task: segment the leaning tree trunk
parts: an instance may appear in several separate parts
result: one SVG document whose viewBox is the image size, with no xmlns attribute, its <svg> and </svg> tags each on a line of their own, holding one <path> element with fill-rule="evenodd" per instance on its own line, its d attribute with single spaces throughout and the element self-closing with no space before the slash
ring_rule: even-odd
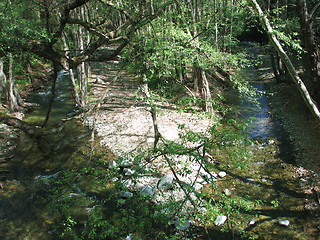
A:
<svg viewBox="0 0 320 240">
<path fill-rule="evenodd" d="M 319 120 L 320 120 L 320 112 L 317 105 L 316 105 L 303 81 L 301 80 L 290 59 L 286 53 L 283 49 L 274 32 L 271 26 L 267 17 L 262 10 L 256 0 L 248 0 L 251 5 L 253 6 L 254 12 L 258 14 L 261 22 L 264 28 L 267 33 L 272 44 L 278 53 L 286 68 L 290 74 L 291 78 L 298 88 L 306 104 L 314 116 Z"/>
</svg>

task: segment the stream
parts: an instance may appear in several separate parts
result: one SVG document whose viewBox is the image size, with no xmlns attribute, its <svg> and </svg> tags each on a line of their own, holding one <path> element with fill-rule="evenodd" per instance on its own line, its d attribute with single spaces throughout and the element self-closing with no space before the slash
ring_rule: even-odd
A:
<svg viewBox="0 0 320 240">
<path fill-rule="evenodd" d="M 299 184 L 296 180 L 294 155 L 290 142 L 279 121 L 275 119 L 270 108 L 266 87 L 270 82 L 262 79 L 256 67 L 250 67 L 241 71 L 241 75 L 249 79 L 250 84 L 256 93 L 255 103 L 246 100 L 238 95 L 232 95 L 231 100 L 237 110 L 239 119 L 249 121 L 246 133 L 252 140 L 252 144 L 244 147 L 251 153 L 252 158 L 245 170 L 238 168 L 230 168 L 228 162 L 221 164 L 218 169 L 225 171 L 229 176 L 218 184 L 221 189 L 231 189 L 233 195 L 254 203 L 254 210 L 245 213 L 241 218 L 245 220 L 255 221 L 244 228 L 255 239 L 273 240 L 278 239 L 311 239 L 314 229 L 310 227 L 313 223 L 309 213 L 304 208 L 304 200 L 307 196 L 301 193 L 299 189 Z M 50 196 L 46 190 L 50 186 L 40 187 L 37 179 L 55 178 L 66 169 L 80 169 L 87 165 L 91 160 L 84 152 L 83 147 L 88 145 L 89 140 L 88 135 L 90 131 L 78 122 L 74 120 L 63 122 L 64 129 L 60 132 L 46 136 L 45 140 L 53 147 L 41 149 L 26 134 L 14 132 L 6 144 L 8 149 L 12 147 L 15 150 L 3 152 L 0 156 L 8 160 L 3 167 L 8 171 L 3 187 L 0 191 L 0 202 L 1 212 L 0 235 L 1 239 L 53 239 L 54 232 L 51 228 L 53 221 L 46 210 Z M 70 85 L 66 84 L 68 76 L 66 72 L 60 72 L 57 81 L 56 96 L 48 126 L 54 127 L 60 126 L 61 120 L 72 112 L 73 104 Z M 50 90 L 43 90 L 31 95 L 29 101 L 38 104 L 32 111 L 26 114 L 25 121 L 32 124 L 41 125 L 45 117 L 48 103 L 51 96 Z M 214 227 L 208 230 L 213 239 L 241 239 L 240 234 L 217 232 L 218 228 Z M 289 222 L 288 226 L 279 224 L 280 219 Z M 235 226 L 241 223 L 233 222 Z"/>
</svg>

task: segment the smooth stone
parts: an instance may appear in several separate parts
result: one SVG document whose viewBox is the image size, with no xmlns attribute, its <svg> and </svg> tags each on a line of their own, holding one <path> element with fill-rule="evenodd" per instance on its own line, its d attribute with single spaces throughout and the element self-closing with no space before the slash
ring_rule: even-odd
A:
<svg viewBox="0 0 320 240">
<path fill-rule="evenodd" d="M 219 226 L 225 223 L 227 219 L 227 216 L 222 215 L 218 215 L 214 223 L 216 226 Z"/>
<path fill-rule="evenodd" d="M 176 220 L 174 223 L 177 230 L 182 231 L 184 231 L 188 229 L 191 225 L 190 221 L 181 222 L 180 220 Z"/>
<path fill-rule="evenodd" d="M 252 226 L 256 224 L 256 220 L 255 219 L 251 219 L 248 224 L 250 226 Z"/>
<path fill-rule="evenodd" d="M 231 191 L 228 189 L 224 189 L 223 191 L 226 196 L 230 196 L 231 195 Z"/>
<path fill-rule="evenodd" d="M 165 176 L 160 179 L 157 185 L 157 188 L 160 190 L 168 190 L 173 188 L 173 186 L 174 176 L 171 174 L 166 174 Z"/>
<path fill-rule="evenodd" d="M 154 194 L 155 192 L 153 188 L 151 186 L 147 185 L 147 186 L 142 187 L 139 193 L 142 195 L 146 196 L 150 196 Z"/>
<path fill-rule="evenodd" d="M 128 191 L 123 191 L 119 193 L 119 196 L 122 198 L 129 198 L 133 197 L 133 193 L 132 193 Z"/>
<path fill-rule="evenodd" d="M 288 227 L 290 224 L 289 220 L 284 219 L 280 219 L 277 221 L 279 225 Z"/>
<path fill-rule="evenodd" d="M 218 176 L 222 178 L 223 178 L 228 174 L 226 172 L 222 171 L 218 173 Z"/>
</svg>

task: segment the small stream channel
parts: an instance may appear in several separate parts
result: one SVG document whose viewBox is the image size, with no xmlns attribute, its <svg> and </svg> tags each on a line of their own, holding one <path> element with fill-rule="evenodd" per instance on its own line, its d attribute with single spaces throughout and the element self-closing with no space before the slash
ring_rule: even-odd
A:
<svg viewBox="0 0 320 240">
<path fill-rule="evenodd" d="M 299 185 L 294 179 L 294 155 L 291 150 L 291 145 L 281 128 L 281 124 L 274 118 L 268 103 L 268 98 L 265 92 L 265 84 L 269 84 L 262 80 L 256 68 L 252 67 L 242 70 L 241 74 L 249 79 L 252 86 L 258 93 L 256 100 L 257 104 L 253 103 L 242 98 L 238 95 L 232 98 L 233 105 L 238 109 L 240 120 L 251 120 L 247 129 L 247 133 L 254 143 L 246 148 L 252 152 L 253 160 L 245 171 L 237 169 L 228 169 L 227 165 L 220 165 L 221 169 L 227 172 L 229 177 L 221 183 L 221 187 L 232 189 L 233 194 L 255 203 L 255 209 L 242 218 L 254 219 L 255 223 L 244 228 L 256 239 L 264 239 L 269 240 L 282 239 L 311 239 L 305 229 L 309 224 L 309 214 L 303 208 L 305 195 L 299 193 Z M 69 141 L 66 145 L 58 148 L 41 150 L 25 135 L 13 138 L 17 142 L 17 147 L 6 167 L 10 173 L 7 178 L 7 182 L 1 192 L 1 210 L 0 238 L 5 239 L 47 239 L 47 228 L 51 221 L 50 216 L 43 212 L 46 202 L 42 199 L 41 190 L 35 189 L 37 184 L 36 179 L 43 176 L 57 173 L 70 167 L 75 167 L 79 162 L 69 161 L 70 156 L 79 152 L 79 145 L 88 142 L 87 138 L 77 138 L 73 141 Z M 68 76 L 65 72 L 60 72 L 57 84 L 57 92 L 50 119 L 49 125 L 54 126 L 72 111 L 73 105 L 70 92 L 70 86 L 66 84 Z M 25 120 L 30 123 L 41 125 L 45 117 L 47 104 L 51 95 L 50 91 L 44 90 L 30 96 L 30 100 L 40 105 L 27 114 Z M 51 141 L 58 145 L 73 136 L 85 136 L 89 132 L 74 121 L 64 123 L 64 131 L 47 137 L 45 141 Z M 241 239 L 232 234 L 222 234 L 213 229 L 211 234 L 214 239 Z M 288 227 L 277 225 L 278 219 L 287 220 L 291 223 Z"/>
</svg>

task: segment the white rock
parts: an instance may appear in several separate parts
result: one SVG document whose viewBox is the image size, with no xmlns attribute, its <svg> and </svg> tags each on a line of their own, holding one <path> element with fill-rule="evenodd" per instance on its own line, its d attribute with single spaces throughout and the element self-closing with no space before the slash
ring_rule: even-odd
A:
<svg viewBox="0 0 320 240">
<path fill-rule="evenodd" d="M 251 219 L 248 224 L 250 226 L 252 226 L 256 224 L 256 220 L 255 219 Z"/>
<path fill-rule="evenodd" d="M 114 177 L 110 179 L 112 182 L 117 182 L 119 179 L 120 178 Z"/>
<path fill-rule="evenodd" d="M 226 172 L 222 171 L 218 173 L 218 176 L 222 178 L 223 178 L 228 174 Z"/>
<path fill-rule="evenodd" d="M 214 223 L 216 226 L 219 226 L 225 223 L 227 219 L 227 216 L 222 215 L 218 215 Z"/>
<path fill-rule="evenodd" d="M 279 225 L 288 227 L 290 224 L 289 220 L 284 219 L 280 219 L 277 221 Z"/>
<path fill-rule="evenodd" d="M 134 183 L 131 179 L 127 179 L 123 181 L 123 185 L 127 188 L 129 188 L 133 187 Z"/>
<path fill-rule="evenodd" d="M 224 192 L 226 196 L 230 196 L 231 195 L 231 191 L 228 189 L 224 189 L 223 192 Z"/>
</svg>

